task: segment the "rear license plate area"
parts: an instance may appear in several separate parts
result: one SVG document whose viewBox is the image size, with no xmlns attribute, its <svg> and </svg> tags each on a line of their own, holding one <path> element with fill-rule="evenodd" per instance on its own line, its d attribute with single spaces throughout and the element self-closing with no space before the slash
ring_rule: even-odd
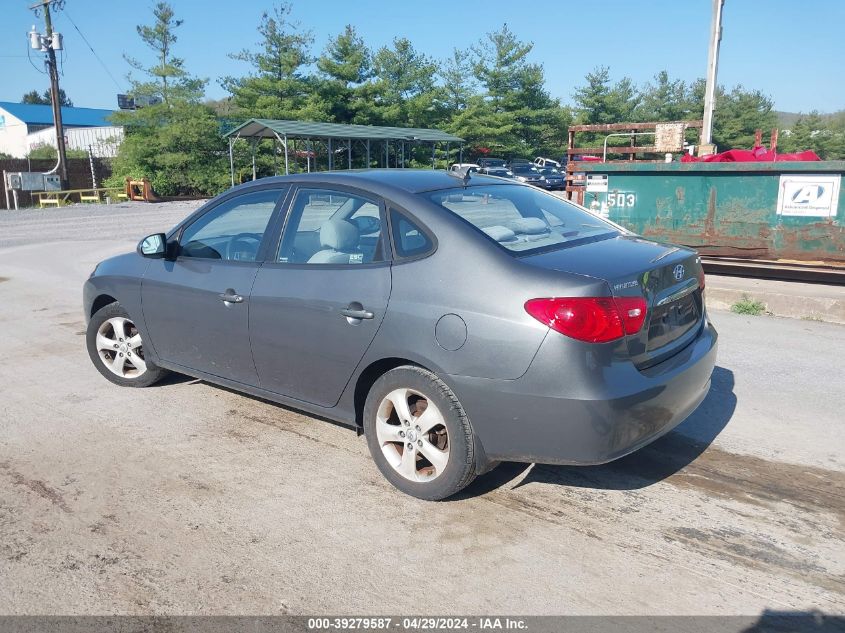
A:
<svg viewBox="0 0 845 633">
<path fill-rule="evenodd" d="M 696 291 L 678 300 L 666 305 L 653 308 L 649 324 L 647 350 L 652 351 L 658 349 L 674 341 L 692 328 L 699 320 L 701 315 L 700 300 L 700 292 Z"/>
</svg>

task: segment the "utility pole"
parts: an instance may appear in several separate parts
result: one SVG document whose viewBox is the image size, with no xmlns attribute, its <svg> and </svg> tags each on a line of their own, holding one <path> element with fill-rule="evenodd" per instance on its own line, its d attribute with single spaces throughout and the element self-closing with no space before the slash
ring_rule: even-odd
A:
<svg viewBox="0 0 845 633">
<path fill-rule="evenodd" d="M 713 113 L 715 106 L 715 96 L 717 81 L 717 69 L 722 30 L 722 13 L 724 0 L 713 0 L 713 7 L 707 69 L 703 122 L 699 151 L 699 155 L 711 154 L 715 152 L 712 143 Z"/>
<path fill-rule="evenodd" d="M 39 10 L 43 12 L 45 25 L 45 35 L 41 42 L 41 50 L 47 54 L 46 64 L 50 78 L 50 90 L 58 157 L 57 167 L 61 182 L 61 188 L 66 190 L 68 182 L 66 150 L 60 100 L 58 71 L 55 51 L 62 49 L 61 36 L 57 33 L 54 38 L 50 9 L 51 4 L 58 10 L 62 8 L 65 0 L 41 0 L 30 7 L 37 15 Z"/>
</svg>

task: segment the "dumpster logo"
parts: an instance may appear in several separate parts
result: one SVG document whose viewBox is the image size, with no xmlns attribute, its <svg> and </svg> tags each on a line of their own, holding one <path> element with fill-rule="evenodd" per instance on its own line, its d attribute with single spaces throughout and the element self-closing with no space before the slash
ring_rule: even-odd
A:
<svg viewBox="0 0 845 633">
<path fill-rule="evenodd" d="M 814 185 L 806 185 L 796 190 L 794 194 L 791 197 L 791 201 L 796 204 L 811 204 L 822 198 L 826 188 L 822 185 Z"/>
<path fill-rule="evenodd" d="M 783 174 L 780 178 L 777 206 L 777 214 L 783 216 L 813 217 L 832 218 L 836 216 L 839 196 L 841 175 L 837 174 L 809 175 L 789 175 Z"/>
</svg>

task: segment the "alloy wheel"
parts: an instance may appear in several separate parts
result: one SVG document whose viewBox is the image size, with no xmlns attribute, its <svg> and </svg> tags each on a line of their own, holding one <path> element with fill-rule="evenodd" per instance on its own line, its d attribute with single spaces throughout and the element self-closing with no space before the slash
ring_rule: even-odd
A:
<svg viewBox="0 0 845 633">
<path fill-rule="evenodd" d="M 103 322 L 97 330 L 96 345 L 98 356 L 106 367 L 113 373 L 122 378 L 130 379 L 140 377 L 148 370 L 144 359 L 142 342 L 140 334 L 132 321 L 123 317 L 113 317 Z"/>
<path fill-rule="evenodd" d="M 413 482 L 426 482 L 437 478 L 445 469 L 448 463 L 450 450 L 448 433 L 442 413 L 424 394 L 407 388 L 401 388 L 392 391 L 385 396 L 379 405 L 376 416 L 376 434 L 379 446 L 388 463 L 403 477 Z"/>
</svg>

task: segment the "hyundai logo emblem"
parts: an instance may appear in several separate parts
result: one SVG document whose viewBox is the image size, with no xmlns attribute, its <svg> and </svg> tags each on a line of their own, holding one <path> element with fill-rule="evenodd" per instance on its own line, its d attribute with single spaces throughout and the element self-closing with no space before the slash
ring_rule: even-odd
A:
<svg viewBox="0 0 845 633">
<path fill-rule="evenodd" d="M 674 267 L 673 271 L 673 275 L 676 280 L 679 281 L 683 279 L 685 274 L 685 269 L 683 265 L 679 264 Z"/>
</svg>

